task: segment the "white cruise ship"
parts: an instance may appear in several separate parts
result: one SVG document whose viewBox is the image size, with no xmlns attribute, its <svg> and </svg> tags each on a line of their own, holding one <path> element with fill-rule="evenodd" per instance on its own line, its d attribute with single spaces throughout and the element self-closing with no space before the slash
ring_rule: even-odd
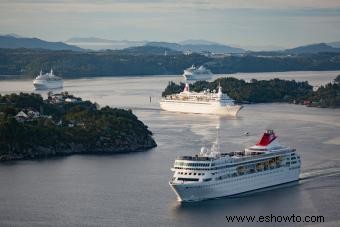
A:
<svg viewBox="0 0 340 227">
<path fill-rule="evenodd" d="M 203 65 L 197 68 L 196 66 L 192 65 L 191 67 L 184 70 L 183 77 L 184 77 L 186 81 L 204 80 L 209 80 L 211 79 L 213 75 L 211 71 L 210 70 L 205 68 Z"/>
<path fill-rule="evenodd" d="M 47 73 L 43 74 L 41 70 L 40 73 L 33 81 L 34 88 L 39 90 L 42 89 L 53 89 L 62 88 L 63 86 L 63 79 L 60 77 L 56 76 L 53 74 L 53 70 L 51 69 L 50 73 Z"/>
<path fill-rule="evenodd" d="M 280 145 L 273 130 L 267 130 L 257 144 L 240 152 L 235 152 L 223 153 L 219 151 L 218 138 L 211 150 L 202 148 L 200 153 L 194 156 L 185 156 L 177 158 L 172 169 L 174 175 L 169 184 L 176 194 L 179 201 L 196 201 L 233 195 L 272 186 L 299 180 L 301 162 L 299 156 L 294 149 Z"/>
<path fill-rule="evenodd" d="M 176 112 L 191 113 L 211 114 L 220 115 L 225 115 L 236 116 L 242 106 L 234 104 L 234 100 L 230 98 L 227 94 L 222 94 L 222 88 L 223 87 L 219 86 L 217 94 L 216 91 L 211 92 L 208 90 L 201 92 L 190 92 L 190 88 L 188 82 L 185 86 L 184 91 L 178 94 L 174 94 L 166 96 L 161 99 L 160 104 L 161 109 L 168 111 Z"/>
</svg>

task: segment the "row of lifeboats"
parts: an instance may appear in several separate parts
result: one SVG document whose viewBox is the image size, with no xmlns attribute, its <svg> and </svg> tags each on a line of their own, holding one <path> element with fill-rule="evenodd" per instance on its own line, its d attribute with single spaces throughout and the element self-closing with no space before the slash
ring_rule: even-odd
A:
<svg viewBox="0 0 340 227">
<path fill-rule="evenodd" d="M 280 157 L 275 157 L 265 161 L 258 163 L 256 163 L 255 167 L 256 171 L 261 171 L 269 169 L 276 168 L 280 166 L 283 159 L 283 158 L 279 156 Z M 246 166 L 241 166 L 237 167 L 237 173 L 239 174 L 243 174 L 247 172 L 247 171 L 251 172 L 255 172 L 255 170 L 253 169 L 248 169 L 244 167 Z"/>
<path fill-rule="evenodd" d="M 213 100 L 212 98 L 204 97 L 197 97 L 193 96 L 195 97 L 185 96 L 170 96 L 171 101 L 172 100 L 176 100 L 189 101 L 187 100 L 199 101 L 210 102 L 208 101 Z"/>
</svg>

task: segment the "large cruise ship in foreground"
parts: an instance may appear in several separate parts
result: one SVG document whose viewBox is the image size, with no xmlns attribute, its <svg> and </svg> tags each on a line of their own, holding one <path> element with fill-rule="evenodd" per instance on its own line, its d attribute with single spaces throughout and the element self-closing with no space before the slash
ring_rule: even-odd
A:
<svg viewBox="0 0 340 227">
<path fill-rule="evenodd" d="M 183 77 L 184 77 L 186 81 L 204 80 L 209 80 L 211 79 L 213 75 L 211 71 L 203 66 L 203 65 L 197 68 L 196 66 L 192 65 L 191 67 L 184 70 Z"/>
<path fill-rule="evenodd" d="M 189 84 L 187 83 L 185 86 L 184 91 L 178 94 L 169 95 L 161 99 L 160 104 L 161 109 L 174 112 L 193 113 L 211 114 L 220 115 L 225 115 L 236 116 L 239 110 L 243 107 L 239 105 L 235 105 L 233 100 L 226 94 L 222 94 L 222 88 L 223 87 L 219 86 L 217 94 L 216 91 L 211 92 L 207 90 L 203 92 L 190 92 Z"/>
<path fill-rule="evenodd" d="M 56 76 L 53 74 L 53 70 L 51 69 L 50 73 L 47 73 L 43 74 L 41 70 L 40 73 L 33 81 L 33 84 L 36 89 L 53 89 L 62 88 L 63 86 L 63 81 L 61 77 Z"/>
<path fill-rule="evenodd" d="M 299 156 L 294 149 L 280 145 L 273 130 L 267 130 L 257 144 L 242 151 L 236 152 L 223 153 L 219 151 L 218 138 L 211 150 L 202 148 L 200 153 L 194 156 L 184 156 L 177 158 L 172 169 L 174 175 L 169 184 L 176 194 L 179 201 L 196 201 L 213 198 L 228 196 L 294 181 L 299 180 L 301 162 Z"/>
</svg>

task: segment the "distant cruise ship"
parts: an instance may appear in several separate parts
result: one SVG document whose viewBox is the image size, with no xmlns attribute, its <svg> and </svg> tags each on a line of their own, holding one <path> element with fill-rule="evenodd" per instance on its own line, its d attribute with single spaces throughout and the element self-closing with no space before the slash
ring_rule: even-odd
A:
<svg viewBox="0 0 340 227">
<path fill-rule="evenodd" d="M 191 113 L 211 114 L 220 115 L 225 115 L 236 116 L 242 106 L 234 104 L 234 100 L 230 98 L 227 94 L 222 94 L 222 88 L 220 85 L 217 93 L 214 91 L 206 90 L 202 92 L 190 92 L 189 84 L 187 83 L 185 86 L 184 91 L 178 94 L 169 95 L 161 99 L 160 104 L 161 109 L 168 111 L 176 112 Z"/>
<path fill-rule="evenodd" d="M 277 137 L 272 130 L 267 130 L 257 144 L 240 152 L 221 153 L 219 150 L 219 143 L 218 138 L 211 150 L 202 147 L 200 154 L 192 156 L 184 156 L 177 158 L 172 169 L 174 175 L 169 184 L 176 194 L 179 201 L 195 201 L 232 195 L 299 180 L 301 162 L 299 156 L 294 149 L 283 146 L 277 142 Z"/>
<path fill-rule="evenodd" d="M 211 79 L 213 75 L 211 71 L 210 70 L 205 68 L 203 65 L 198 68 L 196 66 L 192 65 L 191 67 L 184 70 L 183 77 L 184 77 L 186 81 L 204 80 L 208 80 Z"/>
<path fill-rule="evenodd" d="M 33 81 L 33 84 L 36 89 L 53 89 L 62 88 L 63 86 L 63 79 L 60 77 L 56 76 L 53 74 L 53 70 L 51 69 L 50 73 L 47 73 L 43 74 L 41 70 L 40 73 Z"/>
</svg>

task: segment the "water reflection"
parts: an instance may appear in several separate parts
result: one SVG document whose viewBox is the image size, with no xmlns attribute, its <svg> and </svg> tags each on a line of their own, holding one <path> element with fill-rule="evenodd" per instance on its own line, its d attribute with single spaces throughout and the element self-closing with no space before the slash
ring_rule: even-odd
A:
<svg viewBox="0 0 340 227">
<path fill-rule="evenodd" d="M 213 225 L 220 226 L 230 225 L 225 220 L 225 215 L 237 215 L 248 214 L 259 215 L 295 213 L 299 215 L 324 214 L 331 221 L 340 220 L 339 207 L 340 190 L 339 171 L 340 165 L 338 140 L 340 109 L 330 109 L 307 108 L 299 105 L 279 104 L 269 104 L 247 105 L 240 112 L 238 118 L 207 115 L 171 113 L 159 110 L 158 98 L 170 79 L 175 81 L 175 77 L 126 77 L 122 78 L 90 78 L 75 80 L 65 80 L 64 90 L 82 98 L 104 105 L 132 108 L 134 113 L 147 125 L 154 134 L 158 147 L 147 152 L 124 155 L 91 156 L 79 155 L 41 161 L 22 161 L 9 164 L 0 164 L 0 225 L 15 226 L 45 226 L 49 225 L 60 226 L 205 226 Z M 175 195 L 167 183 L 172 176 L 170 169 L 177 156 L 197 154 L 202 146 L 210 146 L 216 139 L 216 125 L 220 127 L 221 151 L 241 150 L 256 143 L 264 129 L 273 128 L 277 133 L 282 144 L 296 148 L 302 159 L 302 178 L 297 185 L 285 185 L 278 188 L 231 197 L 192 203 L 178 203 Z M 32 92 L 32 81 L 0 81 L 0 93 L 23 92 Z M 243 134 L 249 131 L 249 137 Z M 152 102 L 148 99 L 152 95 Z"/>
</svg>

